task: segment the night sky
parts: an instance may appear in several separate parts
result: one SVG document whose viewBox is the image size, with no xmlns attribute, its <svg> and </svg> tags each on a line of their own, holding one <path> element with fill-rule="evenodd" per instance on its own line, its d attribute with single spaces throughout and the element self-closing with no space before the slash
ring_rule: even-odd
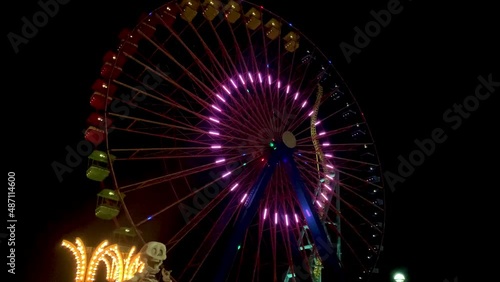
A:
<svg viewBox="0 0 500 282">
<path fill-rule="evenodd" d="M 419 147 L 416 143 L 433 137 L 440 142 L 408 176 L 393 184 L 393 190 L 386 184 L 387 206 L 386 236 L 379 281 L 389 281 L 390 271 L 400 267 L 406 268 L 409 281 L 442 281 L 458 277 L 458 281 L 480 281 L 480 277 L 498 277 L 490 255 L 495 258 L 493 234 L 498 223 L 496 191 L 498 187 L 498 94 L 500 90 L 500 49 L 498 11 L 487 1 L 469 3 L 457 1 L 439 5 L 422 1 L 401 1 L 397 12 L 383 28 L 346 60 L 341 48 L 342 43 L 355 47 L 355 27 L 362 29 L 373 20 L 372 10 L 378 11 L 394 4 L 390 1 L 298 1 L 256 1 L 295 25 L 329 56 L 350 87 L 364 113 L 377 145 L 384 171 L 398 173 L 398 165 Z M 100 221 L 94 215 L 97 185 L 85 178 L 86 159 L 60 182 L 50 166 L 55 161 L 63 162 L 66 155 L 66 146 L 75 147 L 83 138 L 86 118 L 91 111 L 89 103 L 92 82 L 98 77 L 102 56 L 117 45 L 117 33 L 124 27 L 133 27 L 141 11 L 148 11 L 164 3 L 160 1 L 68 1 L 24 44 L 19 44 L 17 55 L 6 35 L 10 32 L 21 34 L 23 16 L 29 19 L 41 9 L 36 0 L 10 3 L 4 10 L 4 52 L 7 62 L 4 72 L 3 102 L 4 116 L 4 168 L 16 172 L 16 276 L 8 274 L 4 262 L 2 269 L 9 279 L 0 281 L 38 281 L 65 282 L 73 280 L 74 259 L 60 244 L 62 239 L 73 241 L 76 236 L 81 236 L 88 245 L 94 245 L 108 236 L 109 223 Z M 473 98 L 480 77 L 494 81 L 490 87 L 491 96 L 485 98 L 488 87 L 482 87 L 483 101 Z M 464 101 L 479 101 L 477 109 L 456 111 Z M 2 259 L 8 255 L 5 239 L 1 237 Z"/>
</svg>

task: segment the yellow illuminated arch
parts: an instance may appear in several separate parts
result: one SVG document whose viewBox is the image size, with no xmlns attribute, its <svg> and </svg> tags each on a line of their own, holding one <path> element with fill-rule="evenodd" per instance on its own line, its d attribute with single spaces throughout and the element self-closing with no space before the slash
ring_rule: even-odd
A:
<svg viewBox="0 0 500 282">
<path fill-rule="evenodd" d="M 95 280 L 96 273 L 100 262 L 103 262 L 106 268 L 106 280 L 112 282 L 122 282 L 133 277 L 135 273 L 143 271 L 145 265 L 140 258 L 140 253 L 135 254 L 136 247 L 132 246 L 128 253 L 122 253 L 118 244 L 109 245 L 109 241 L 105 240 L 98 244 L 89 258 L 87 252 L 87 248 L 81 239 L 77 237 L 74 244 L 66 240 L 62 240 L 62 246 L 68 249 L 74 255 L 77 265 L 75 279 L 76 282 L 91 282 Z"/>
</svg>

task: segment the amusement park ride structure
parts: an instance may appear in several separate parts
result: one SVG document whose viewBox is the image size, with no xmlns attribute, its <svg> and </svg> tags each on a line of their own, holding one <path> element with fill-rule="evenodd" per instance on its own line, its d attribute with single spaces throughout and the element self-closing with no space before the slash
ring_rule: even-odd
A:
<svg viewBox="0 0 500 282">
<path fill-rule="evenodd" d="M 94 111 L 89 115 L 85 139 L 96 148 L 89 157 L 88 178 L 101 184 L 95 213 L 98 218 L 115 222 L 115 235 L 143 244 L 153 241 L 164 242 L 167 252 L 179 262 L 171 267 L 174 281 L 312 281 L 329 281 L 368 280 L 377 270 L 377 262 L 382 250 L 384 227 L 384 193 L 379 160 L 366 120 L 353 95 L 326 55 L 290 23 L 265 8 L 246 1 L 171 1 L 140 17 L 138 25 L 120 32 L 118 48 L 104 54 L 100 76 L 93 85 L 90 103 Z M 206 201 L 186 220 L 184 209 L 201 198 L 204 194 Z M 117 282 L 132 277 L 118 274 Z M 214 259 L 218 267 L 212 268 Z"/>
</svg>

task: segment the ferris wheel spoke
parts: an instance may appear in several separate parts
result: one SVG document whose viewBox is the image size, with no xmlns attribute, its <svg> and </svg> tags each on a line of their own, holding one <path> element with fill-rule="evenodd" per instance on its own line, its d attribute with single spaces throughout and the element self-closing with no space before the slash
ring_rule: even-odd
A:
<svg viewBox="0 0 500 282">
<path fill-rule="evenodd" d="M 362 220 L 364 224 L 368 224 L 371 226 L 375 226 L 373 227 L 378 233 L 382 233 L 382 232 L 378 227 L 373 224 L 373 222 L 366 218 L 366 216 L 361 213 L 358 208 L 357 208 L 353 205 L 345 200 L 345 197 L 337 197 L 343 204 L 353 212 Z M 361 232 L 357 231 L 357 230 L 350 221 L 352 220 L 345 220 L 345 224 L 348 224 L 351 228 L 359 237 L 361 239 L 365 242 L 366 242 L 367 246 L 371 246 L 366 240 L 366 238 L 361 235 Z M 345 217 L 341 216 L 340 217 L 345 219 Z"/>
<path fill-rule="evenodd" d="M 160 50 L 181 68 L 185 74 L 187 74 L 201 89 L 205 93 L 210 93 L 209 97 L 214 103 L 216 99 L 215 97 L 219 97 L 219 99 L 223 99 L 219 94 L 215 93 L 212 89 L 215 85 L 219 85 L 222 83 L 216 79 L 208 68 L 208 67 L 203 64 L 201 59 L 187 46 L 176 32 L 171 28 L 169 28 L 173 35 L 177 39 L 186 50 L 196 63 L 205 75 L 212 83 L 212 88 L 206 85 L 185 67 L 176 60 L 173 55 L 169 54 L 165 49 L 165 48 L 150 40 L 152 44 L 156 46 Z M 242 113 L 242 105 L 238 104 L 239 109 L 232 112 L 236 113 Z M 202 40 L 201 37 L 194 26 L 191 26 L 197 35 L 200 40 Z M 206 48 L 206 43 L 202 42 Z"/>
<path fill-rule="evenodd" d="M 179 83 L 163 73 L 158 71 L 150 66 L 140 61 L 134 57 L 128 54 L 128 58 L 134 61 L 140 65 L 141 65 L 150 72 L 156 75 L 166 81 L 170 83 L 171 85 L 176 87 L 186 94 L 192 99 L 198 103 L 198 104 L 207 108 L 210 108 L 210 104 L 204 100 L 194 93 L 190 91 L 181 85 Z M 171 59 L 178 64 L 178 62 L 172 57 Z"/>
<path fill-rule="evenodd" d="M 158 126 L 162 126 L 167 129 L 173 128 L 181 130 L 195 132 L 205 134 L 215 134 L 209 131 L 203 130 L 197 127 L 186 124 L 182 124 L 190 127 L 184 127 L 179 125 L 171 124 L 143 118 L 135 117 L 128 115 L 119 114 L 115 113 L 109 113 L 110 116 L 116 117 L 123 120 L 124 119 L 136 121 L 153 124 Z M 203 116 L 197 113 L 189 112 L 201 119 L 209 123 L 214 123 L 222 127 L 242 134 L 246 134 L 247 132 L 241 130 L 229 125 L 229 123 L 224 123 L 219 120 L 212 117 Z"/>
<path fill-rule="evenodd" d="M 230 185 L 229 191 L 222 193 L 219 197 L 219 195 L 213 200 L 184 227 L 177 233 L 173 237 L 167 244 L 171 249 L 191 230 L 216 206 L 227 196 L 227 193 L 231 192 L 237 188 L 239 184 L 245 181 L 252 176 L 255 170 L 251 169 L 238 176 Z M 150 218 L 156 217 L 161 214 L 174 207 L 176 207 L 180 204 L 182 204 L 185 200 L 194 196 L 210 186 L 220 181 L 228 175 L 228 172 L 220 176 L 212 181 L 195 190 L 181 198 L 178 198 L 176 202 L 171 203 L 167 206 L 149 216 L 138 223 L 137 226 L 141 225 L 145 223 L 150 220 Z M 237 171 L 243 168 L 244 164 L 236 168 L 232 171 Z M 127 191 L 130 192 L 131 190 Z"/>
<path fill-rule="evenodd" d="M 230 70 L 232 70 L 231 76 L 236 78 L 237 76 L 244 83 L 244 78 L 237 66 L 230 55 L 229 51 L 221 38 L 212 23 L 209 23 L 219 44 L 223 57 Z M 253 113 L 246 111 L 241 111 L 246 114 L 246 117 L 253 121 L 257 124 L 264 124 L 268 123 L 270 117 L 266 115 L 267 111 L 262 108 L 263 103 L 260 103 L 261 110 Z M 255 102 L 251 94 L 248 98 L 243 96 L 243 92 L 242 94 L 238 89 L 237 92 L 241 101 L 250 100 L 253 108 L 258 109 L 259 103 Z M 238 42 L 233 42 L 233 48 L 239 50 L 239 46 Z M 234 34 L 232 26 L 228 22 L 228 28 L 231 32 L 233 36 Z M 244 65 L 244 60 L 241 58 L 241 64 Z M 229 81 L 230 81 L 234 84 L 230 77 L 228 77 Z M 255 56 L 251 58 L 255 60 Z M 249 71 L 248 75 L 252 75 Z M 232 95 L 231 97 L 237 101 Z M 264 93 L 262 90 L 260 93 Z"/>
<path fill-rule="evenodd" d="M 229 29 L 231 33 L 233 40 L 233 44 L 237 52 L 238 57 L 244 70 L 249 74 L 250 82 L 252 86 L 255 93 L 259 93 L 255 84 L 254 79 L 251 73 L 251 67 L 260 75 L 260 68 L 257 63 L 257 58 L 254 51 L 253 45 L 249 44 L 245 50 L 242 50 L 238 41 L 235 35 L 235 32 L 231 25 L 229 25 Z M 264 122 L 272 117 L 267 115 L 266 116 L 267 111 L 263 106 L 264 103 L 259 103 L 255 98 L 259 96 L 258 95 L 250 96 L 250 99 L 248 99 L 252 105 L 253 108 L 261 108 L 261 111 L 256 112 L 263 115 L 258 115 L 258 121 L 266 123 Z M 248 63 L 252 64 L 249 67 L 244 58 L 243 52 L 250 52 L 250 57 L 252 60 Z M 249 28 L 244 28 L 248 42 L 251 42 L 251 36 Z M 258 76 L 255 80 L 262 82 Z M 244 81 L 243 76 L 239 75 L 241 80 Z M 261 89 L 260 93 L 266 93 Z M 262 87 L 262 83 L 259 85 Z M 262 96 L 265 98 L 265 95 Z"/>
<path fill-rule="evenodd" d="M 337 228 L 336 228 L 330 224 L 329 223 L 329 228 L 335 233 L 342 242 L 342 245 L 345 245 L 350 254 L 354 257 L 358 264 L 362 267 L 364 271 L 368 271 L 367 267 L 368 268 L 362 261 L 358 254 L 358 252 L 354 249 L 352 240 L 348 240 L 342 233 L 338 232 Z"/>
<path fill-rule="evenodd" d="M 353 179 L 355 179 L 359 181 L 368 185 L 373 186 L 380 189 L 384 189 L 383 188 L 382 186 L 372 182 L 368 181 L 367 180 L 353 174 L 349 173 L 348 173 L 344 170 L 338 169 L 340 173 L 341 173 Z"/>
<path fill-rule="evenodd" d="M 351 209 L 361 218 L 367 223 L 371 223 L 367 218 L 356 209 L 354 205 L 351 204 L 344 199 L 344 197 L 339 197 L 334 192 L 333 197 L 337 198 L 341 201 L 342 201 L 345 206 Z M 380 207 L 377 206 L 373 203 L 358 193 L 354 192 L 353 188 L 340 183 L 338 184 L 353 194 L 359 199 L 363 201 L 371 206 L 375 207 L 380 210 Z M 314 187 L 317 184 L 309 180 L 315 176 L 311 173 L 309 173 L 313 176 L 311 177 L 306 176 L 304 181 L 309 182 L 310 187 Z M 303 170 L 306 171 L 311 171 L 315 168 L 309 165 L 310 167 Z M 334 210 L 333 206 L 329 207 Z M 341 172 L 342 173 L 343 172 L 339 170 L 339 172 Z M 314 199 L 314 194 L 313 197 Z"/>
<path fill-rule="evenodd" d="M 189 138 L 190 136 L 184 132 L 177 132 L 177 135 L 181 135 L 186 138 L 181 138 L 171 135 L 159 134 L 115 127 L 111 127 L 110 130 L 126 132 L 135 135 L 142 135 L 156 138 L 166 140 L 180 141 L 184 144 L 188 144 L 201 145 L 201 147 L 183 147 L 171 148 L 167 147 L 161 148 L 116 148 L 109 150 L 113 152 L 130 151 L 156 151 L 154 150 L 163 151 L 167 150 L 178 151 L 183 151 L 217 149 L 213 147 L 215 142 L 208 142 L 197 140 L 197 138 Z M 220 137 L 221 140 L 230 140 L 223 146 L 226 151 L 242 151 L 246 149 L 252 149 L 258 146 L 253 142 L 247 143 L 248 139 L 220 134 L 221 133 L 210 130 L 208 131 L 200 130 L 194 133 L 200 133 L 209 136 L 214 136 Z M 241 144 L 248 144 L 246 145 L 241 145 L 233 146 L 237 140 Z M 197 158 L 198 154 L 190 156 Z M 189 154 L 193 154 L 193 152 L 189 152 Z M 176 157 L 173 153 L 172 156 Z M 194 130 L 189 132 L 194 132 Z"/>
<path fill-rule="evenodd" d="M 214 162 L 213 163 L 205 164 L 194 167 L 180 171 L 157 177 L 145 180 L 131 184 L 119 187 L 122 192 L 130 192 L 135 190 L 142 189 L 149 187 L 179 178 L 197 174 L 206 171 L 222 166 L 224 164 Z"/>
<path fill-rule="evenodd" d="M 171 124 L 143 118 L 135 117 L 128 115 L 123 115 L 114 113 L 110 113 L 109 115 L 117 118 L 130 120 L 137 121 L 154 125 L 163 127 L 164 128 L 173 128 L 181 130 L 196 132 L 197 133 L 207 134 L 210 132 L 194 127 L 185 127 L 178 125 Z M 206 118 L 207 121 L 211 119 L 207 118 Z"/>
<path fill-rule="evenodd" d="M 367 204 L 372 207 L 380 211 L 383 211 L 382 207 L 381 207 L 372 201 L 371 201 L 364 196 L 357 192 L 356 191 L 356 190 L 360 190 L 344 183 L 341 183 L 340 185 L 342 190 L 350 193 L 357 197 L 357 198 L 362 200 Z M 377 231 L 381 232 L 381 230 L 377 229 Z"/>
<path fill-rule="evenodd" d="M 240 183 L 244 183 L 246 181 L 252 176 L 255 171 L 254 169 L 247 171 L 243 172 L 243 175 L 240 175 L 228 185 L 228 189 L 225 189 L 219 194 L 203 208 L 203 210 L 196 214 L 184 227 L 171 237 L 171 238 L 166 244 L 168 248 L 174 248 L 186 235 L 190 231 L 207 216 L 209 212 L 219 204 L 226 197 L 232 192 L 237 189 Z M 223 176 L 221 176 L 208 183 L 195 191 L 197 192 L 201 191 L 206 188 L 215 183 L 222 180 Z M 187 198 L 184 198 L 180 200 L 181 202 Z M 196 193 L 192 193 L 188 197 L 193 195 Z M 177 202 L 173 204 L 180 203 Z"/>
<path fill-rule="evenodd" d="M 261 255 L 261 251 L 263 240 L 262 242 L 264 230 L 264 220 L 259 219 L 257 222 L 258 226 L 258 230 L 259 230 L 257 235 L 258 237 L 256 245 L 255 261 L 254 259 L 253 265 L 252 276 L 251 281 L 258 281 L 257 277 L 259 276 L 260 267 Z M 259 210 L 262 210 L 263 205 L 261 204 Z"/>
<path fill-rule="evenodd" d="M 240 207 L 239 200 L 235 197 L 233 197 L 228 205 L 224 209 L 212 227 L 207 233 L 199 247 L 191 258 L 189 262 L 180 275 L 180 278 L 182 278 L 188 273 L 190 273 L 190 282 L 194 279 L 214 246 L 219 240 L 225 229 L 229 226 L 229 222 L 233 219 L 235 215 L 235 211 Z"/>
</svg>

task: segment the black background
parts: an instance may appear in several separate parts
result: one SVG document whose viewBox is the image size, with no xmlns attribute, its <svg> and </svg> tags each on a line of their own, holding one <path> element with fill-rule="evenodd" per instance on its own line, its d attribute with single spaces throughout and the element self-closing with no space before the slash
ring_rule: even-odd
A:
<svg viewBox="0 0 500 282">
<path fill-rule="evenodd" d="M 406 268 L 409 281 L 441 281 L 458 277 L 458 281 L 478 281 L 483 278 L 493 279 L 498 276 L 494 267 L 496 239 L 493 231 L 498 223 L 496 190 L 498 186 L 498 123 L 497 111 L 499 87 L 454 131 L 442 118 L 445 111 L 474 93 L 480 75 L 486 77 L 491 74 L 494 81 L 500 81 L 498 8 L 488 1 L 437 3 L 429 1 L 400 1 L 402 9 L 358 54 L 351 55 L 352 61 L 348 64 L 338 45 L 343 42 L 353 45 L 356 25 L 362 29 L 373 19 L 369 11 L 387 9 L 388 1 L 256 1 L 295 25 L 327 54 L 351 88 L 365 114 L 377 144 L 384 170 L 396 172 L 400 155 L 406 157 L 417 148 L 413 140 L 429 138 L 433 129 L 442 128 L 448 137 L 403 183 L 396 183 L 394 192 L 387 190 L 387 213 L 386 240 L 379 281 L 390 281 L 389 273 L 400 266 Z M 40 8 L 36 1 L 21 1 L 4 3 L 3 13 L 4 27 L 3 114 L 4 166 L 7 171 L 15 171 L 17 179 L 16 196 L 16 276 L 6 273 L 7 267 L 2 263 L 9 281 L 72 281 L 74 263 L 71 256 L 60 245 L 62 239 L 73 241 L 75 236 L 85 236 L 90 246 L 102 239 L 93 213 L 96 189 L 84 176 L 85 162 L 59 182 L 51 167 L 54 161 L 64 162 L 67 144 L 74 148 L 83 138 L 86 117 L 90 112 L 88 101 L 91 93 L 90 86 L 97 77 L 104 52 L 116 48 L 118 32 L 124 27 L 133 27 L 139 14 L 161 5 L 162 1 L 84 1 L 74 0 L 60 6 L 59 12 L 15 53 L 7 37 L 8 32 L 20 34 L 24 16 L 30 19 Z M 2 258 L 7 256 L 6 242 L 2 239 Z"/>
</svg>

